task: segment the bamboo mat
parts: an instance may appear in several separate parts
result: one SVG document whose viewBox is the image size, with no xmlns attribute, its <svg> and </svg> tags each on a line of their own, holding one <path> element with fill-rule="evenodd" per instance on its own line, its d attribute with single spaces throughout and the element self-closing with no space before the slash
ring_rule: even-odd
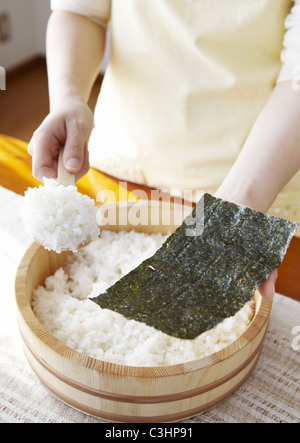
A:
<svg viewBox="0 0 300 443">
<path fill-rule="evenodd" d="M 15 316 L 14 289 L 14 279 L 17 267 L 25 251 L 31 242 L 24 233 L 19 213 L 23 197 L 0 186 L 0 203 L 2 210 L 0 221 L 0 274 L 1 282 L 0 305 L 0 423 L 104 423 L 99 420 L 79 412 L 65 405 L 46 390 L 30 368 L 23 354 Z M 269 329 L 259 362 L 255 370 L 245 384 L 231 396 L 213 409 L 196 417 L 182 423 L 300 423 L 300 332 L 296 336 L 294 328 L 300 328 L 300 303 L 276 293 Z"/>
</svg>

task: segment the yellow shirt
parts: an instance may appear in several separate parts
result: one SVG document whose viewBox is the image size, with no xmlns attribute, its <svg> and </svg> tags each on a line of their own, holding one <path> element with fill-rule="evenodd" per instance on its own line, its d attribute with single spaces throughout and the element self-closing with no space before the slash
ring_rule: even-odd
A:
<svg viewBox="0 0 300 443">
<path fill-rule="evenodd" d="M 91 165 L 119 178 L 170 191 L 175 194 L 188 190 L 198 189 L 212 193 L 216 191 L 234 163 L 255 121 L 271 93 L 280 73 L 279 80 L 291 78 L 294 60 L 300 53 L 292 43 L 282 53 L 284 37 L 289 43 L 291 36 L 285 33 L 285 21 L 294 3 L 290 0 L 52 0 L 52 9 L 65 9 L 89 16 L 105 25 L 111 22 L 111 55 L 95 114 L 95 127 L 89 143 Z M 300 172 L 286 187 L 279 196 L 270 212 L 278 216 L 300 220 Z M 299 26 L 300 6 L 296 5 L 289 16 L 290 28 Z M 282 66 L 281 53 L 284 66 L 280 75 Z"/>
</svg>

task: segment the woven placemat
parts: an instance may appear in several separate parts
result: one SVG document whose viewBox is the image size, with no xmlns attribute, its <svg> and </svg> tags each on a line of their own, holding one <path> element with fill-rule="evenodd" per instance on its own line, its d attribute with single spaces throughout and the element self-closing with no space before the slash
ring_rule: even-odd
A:
<svg viewBox="0 0 300 443">
<path fill-rule="evenodd" d="M 300 344 L 300 337 L 293 334 L 293 329 L 300 324 L 300 303 L 283 296 L 276 294 L 269 329 L 258 365 L 246 383 L 233 394 L 213 409 L 191 419 L 183 421 L 186 423 L 300 423 L 300 375 L 299 368 L 300 350 L 295 350 Z M 0 423 L 101 423 L 101 420 L 88 416 L 73 409 L 64 404 L 46 390 L 31 370 L 23 355 L 18 332 L 14 333 L 0 338 Z"/>
</svg>

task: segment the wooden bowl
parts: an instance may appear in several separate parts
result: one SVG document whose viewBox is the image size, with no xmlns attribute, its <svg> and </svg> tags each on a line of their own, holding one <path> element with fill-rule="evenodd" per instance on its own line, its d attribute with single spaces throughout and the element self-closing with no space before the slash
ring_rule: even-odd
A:
<svg viewBox="0 0 300 443">
<path fill-rule="evenodd" d="M 180 364 L 161 367 L 132 367 L 104 362 L 74 351 L 62 343 L 44 328 L 34 315 L 31 306 L 32 295 L 35 288 L 44 284 L 45 279 L 66 263 L 67 253 L 57 254 L 46 250 L 38 244 L 33 244 L 26 253 L 20 264 L 16 279 L 16 298 L 19 327 L 25 354 L 34 372 L 45 386 L 57 397 L 70 406 L 83 412 L 107 421 L 122 423 L 131 422 L 153 423 L 174 422 L 196 415 L 213 407 L 230 395 L 246 381 L 258 361 L 267 329 L 272 302 L 261 298 L 259 293 L 255 293 L 255 316 L 251 324 L 237 340 L 224 349 L 205 358 Z M 175 229 L 176 223 L 169 226 L 135 226 L 136 230 L 147 232 L 165 232 Z M 121 226 L 105 226 L 114 230 L 132 229 L 131 224 L 126 222 Z M 134 204 L 127 206 L 117 204 L 117 211 L 125 215 Z M 148 203 L 140 203 L 141 212 L 149 209 Z M 159 206 L 159 212 L 171 209 Z M 174 208 L 177 213 L 182 208 Z"/>
</svg>

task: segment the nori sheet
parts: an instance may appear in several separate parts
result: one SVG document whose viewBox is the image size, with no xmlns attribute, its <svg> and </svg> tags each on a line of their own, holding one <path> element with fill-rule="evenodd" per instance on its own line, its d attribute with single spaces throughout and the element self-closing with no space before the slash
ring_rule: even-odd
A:
<svg viewBox="0 0 300 443">
<path fill-rule="evenodd" d="M 194 339 L 202 333 L 216 326 L 226 318 L 235 315 L 253 296 L 255 291 L 274 269 L 278 268 L 282 262 L 290 242 L 298 227 L 297 223 L 263 214 L 247 208 L 215 198 L 208 194 L 204 195 L 192 213 L 156 253 L 102 294 L 92 300 L 103 308 L 118 312 L 127 318 L 142 322 L 172 336 L 183 339 Z M 199 227 L 204 220 L 204 231 L 199 235 L 187 236 L 187 227 L 193 224 Z"/>
</svg>

